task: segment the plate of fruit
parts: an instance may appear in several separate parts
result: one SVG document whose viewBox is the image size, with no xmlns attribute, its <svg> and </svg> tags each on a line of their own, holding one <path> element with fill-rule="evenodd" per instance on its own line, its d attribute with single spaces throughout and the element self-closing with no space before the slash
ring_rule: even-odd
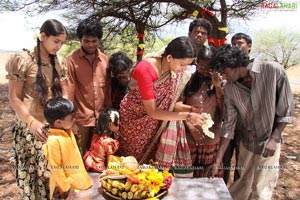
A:
<svg viewBox="0 0 300 200">
<path fill-rule="evenodd" d="M 109 199 L 159 199 L 167 195 L 167 192 L 172 183 L 172 176 L 167 170 L 161 171 L 153 166 L 149 165 L 139 165 L 134 157 L 120 157 L 114 156 L 109 159 L 108 168 L 99 176 L 100 180 L 102 189 L 105 197 Z"/>
</svg>

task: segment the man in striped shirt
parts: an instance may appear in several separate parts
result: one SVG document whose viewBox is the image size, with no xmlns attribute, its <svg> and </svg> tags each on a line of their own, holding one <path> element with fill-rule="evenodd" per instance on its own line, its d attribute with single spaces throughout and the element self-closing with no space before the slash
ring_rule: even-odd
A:
<svg viewBox="0 0 300 200">
<path fill-rule="evenodd" d="M 281 135 L 287 123 L 292 123 L 293 109 L 294 111 L 293 97 L 286 73 L 281 65 L 276 62 L 265 62 L 255 59 L 251 62 L 248 56 L 241 51 L 238 47 L 232 47 L 229 45 L 224 45 L 214 54 L 210 65 L 217 71 L 221 73 L 227 80 L 224 90 L 224 121 L 222 129 L 222 136 L 221 145 L 217 156 L 216 163 L 210 167 L 213 176 L 217 171 L 230 141 L 237 135 L 239 135 L 240 141 L 238 162 L 240 170 L 240 178 L 231 185 L 229 189 L 233 199 L 271 199 L 273 191 L 278 179 Z"/>
<path fill-rule="evenodd" d="M 238 161 L 239 147 L 239 143 L 240 141 L 238 137 L 234 137 L 234 139 L 230 141 L 230 143 L 223 157 L 223 168 L 224 174 L 223 179 L 226 185 L 228 184 L 230 177 L 231 168 L 232 169 L 234 169 L 234 176 L 233 174 L 234 180 L 232 181 L 236 181 L 239 177 L 239 172 L 238 163 L 236 162 L 234 166 L 231 166 L 231 161 L 234 153 L 235 160 Z M 247 55 L 250 54 L 251 49 L 252 45 L 252 38 L 248 35 L 244 33 L 237 33 L 232 36 L 231 41 L 232 46 L 235 46 L 241 49 L 242 52 Z"/>
</svg>

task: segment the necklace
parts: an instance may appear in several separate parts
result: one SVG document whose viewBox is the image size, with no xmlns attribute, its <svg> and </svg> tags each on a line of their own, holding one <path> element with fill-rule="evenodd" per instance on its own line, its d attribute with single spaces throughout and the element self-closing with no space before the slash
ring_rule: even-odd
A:
<svg viewBox="0 0 300 200">
<path fill-rule="evenodd" d="M 208 94 L 209 88 L 206 82 L 204 81 L 201 85 L 200 89 L 200 93 L 199 100 L 201 113 L 203 110 L 203 105 L 204 101 L 208 98 Z"/>
</svg>

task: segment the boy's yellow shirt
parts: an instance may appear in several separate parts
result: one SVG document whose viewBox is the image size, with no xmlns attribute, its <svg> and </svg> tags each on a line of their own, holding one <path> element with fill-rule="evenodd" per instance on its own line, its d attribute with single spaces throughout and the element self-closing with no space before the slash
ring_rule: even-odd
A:
<svg viewBox="0 0 300 200">
<path fill-rule="evenodd" d="M 67 192 L 71 187 L 75 190 L 84 190 L 90 188 L 92 185 L 92 180 L 89 176 L 84 166 L 81 155 L 74 136 L 72 130 L 67 130 L 57 129 L 51 128 L 48 137 L 47 142 L 43 146 L 43 150 L 44 154 L 48 161 L 48 167 L 51 171 L 50 182 L 50 200 L 52 197 L 55 187 L 58 187 L 61 192 Z"/>
</svg>

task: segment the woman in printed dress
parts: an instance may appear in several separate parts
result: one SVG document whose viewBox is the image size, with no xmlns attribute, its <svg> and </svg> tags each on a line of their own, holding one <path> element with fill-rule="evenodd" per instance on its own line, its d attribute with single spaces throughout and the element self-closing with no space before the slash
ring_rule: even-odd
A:
<svg viewBox="0 0 300 200">
<path fill-rule="evenodd" d="M 44 128 L 46 121 L 43 114 L 43 107 L 48 99 L 53 96 L 61 96 L 67 93 L 65 82 L 67 78 L 67 72 L 64 62 L 58 58 L 56 54 L 67 39 L 67 32 L 62 23 L 54 19 L 51 19 L 44 22 L 40 29 L 40 35 L 37 39 L 37 44 L 32 51 L 26 50 L 19 54 L 12 56 L 6 64 L 7 76 L 9 80 L 9 98 L 10 104 L 17 116 L 17 121 L 12 130 L 14 141 L 16 168 L 16 177 L 19 188 L 19 194 L 21 199 L 40 200 L 49 199 L 49 171 L 47 168 L 47 161 L 43 154 L 42 145 L 47 139 L 47 134 Z"/>
<path fill-rule="evenodd" d="M 204 122 L 204 118 L 190 106 L 181 104 L 178 100 L 191 74 L 186 70 L 188 65 L 192 63 L 196 56 L 196 50 L 191 40 L 187 37 L 177 37 L 169 43 L 161 56 L 146 58 L 137 64 L 132 74 L 129 91 L 122 101 L 120 107 L 120 154 L 123 156 L 133 156 L 141 163 L 147 163 L 150 159 L 154 159 L 163 167 L 169 168 L 175 165 L 187 165 L 191 164 L 190 154 L 186 140 L 184 126 L 182 121 L 187 120 L 196 125 L 196 124 L 201 126 Z"/>
</svg>

